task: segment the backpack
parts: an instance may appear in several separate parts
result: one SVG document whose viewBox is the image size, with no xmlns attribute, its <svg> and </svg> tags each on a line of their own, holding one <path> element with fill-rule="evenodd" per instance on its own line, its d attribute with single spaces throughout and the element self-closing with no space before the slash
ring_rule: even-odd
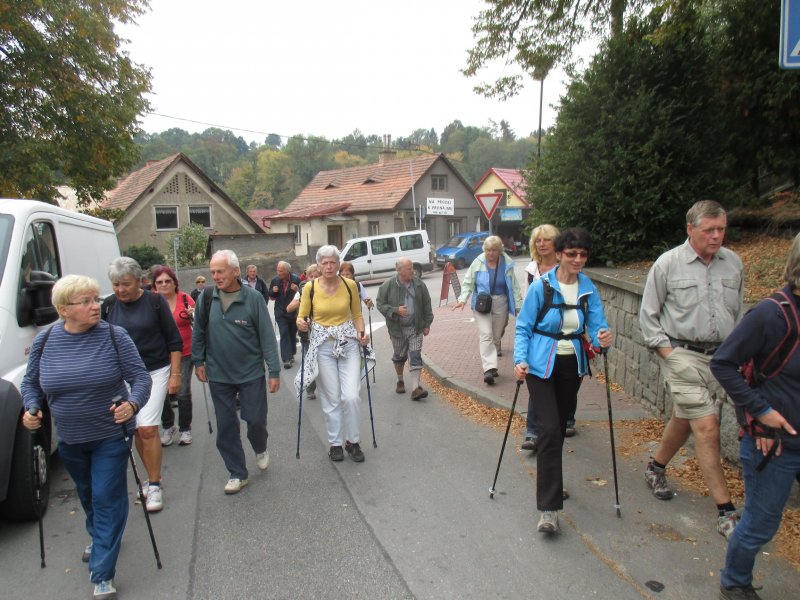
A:
<svg viewBox="0 0 800 600">
<path fill-rule="evenodd" d="M 101 304 L 101 317 L 104 321 L 108 321 L 108 317 L 117 300 L 116 294 L 111 294 L 104 298 Z M 144 291 L 153 295 L 155 297 L 150 300 L 154 300 L 152 306 L 155 311 L 160 311 L 161 305 L 156 294 L 145 289 Z"/>
<path fill-rule="evenodd" d="M 309 301 L 310 302 L 309 319 L 313 320 L 313 301 L 315 288 L 314 284 L 316 280 L 312 280 L 311 285 Z M 339 277 L 342 281 L 348 293 L 349 299 L 349 305 L 352 305 L 352 292 L 349 286 L 343 277 L 340 274 Z"/>
<path fill-rule="evenodd" d="M 800 337 L 798 333 L 800 329 L 800 316 L 793 300 L 782 289 L 764 300 L 764 302 L 772 302 L 776 304 L 787 324 L 787 332 L 778 344 L 759 363 L 754 356 L 739 367 L 740 372 L 749 386 L 755 388 L 781 373 L 800 345 Z M 775 438 L 778 433 L 775 429 L 765 426 L 744 410 L 736 407 L 737 420 L 741 426 L 739 434 L 740 439 L 746 432 L 755 437 Z M 760 472 L 772 456 L 777 447 L 775 443 L 769 453 L 755 469 Z"/>
</svg>

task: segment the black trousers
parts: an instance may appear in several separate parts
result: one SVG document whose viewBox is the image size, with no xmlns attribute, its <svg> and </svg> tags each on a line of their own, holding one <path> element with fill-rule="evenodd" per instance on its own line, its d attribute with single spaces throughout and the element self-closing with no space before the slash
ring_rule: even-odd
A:
<svg viewBox="0 0 800 600">
<path fill-rule="evenodd" d="M 551 376 L 546 380 L 529 374 L 526 378 L 527 387 L 535 405 L 536 418 L 539 430 L 537 460 L 537 507 L 539 511 L 554 511 L 563 509 L 563 472 L 562 468 L 563 444 L 568 416 L 574 414 L 577 404 L 577 396 L 582 380 L 578 375 L 577 356 L 572 355 L 557 355 Z"/>
<path fill-rule="evenodd" d="M 280 339 L 280 352 L 282 361 L 287 362 L 294 358 L 296 352 L 297 340 L 297 332 L 296 317 L 297 313 L 292 313 L 288 314 L 284 313 L 283 315 L 276 315 L 276 323 L 279 331 Z"/>
</svg>

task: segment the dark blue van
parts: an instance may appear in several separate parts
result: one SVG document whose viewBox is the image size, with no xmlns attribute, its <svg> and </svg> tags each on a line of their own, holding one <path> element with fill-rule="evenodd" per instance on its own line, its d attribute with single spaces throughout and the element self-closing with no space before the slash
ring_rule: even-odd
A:
<svg viewBox="0 0 800 600">
<path fill-rule="evenodd" d="M 442 267 L 448 262 L 452 262 L 457 269 L 461 269 L 471 264 L 483 251 L 483 242 L 490 235 L 488 231 L 481 232 L 472 232 L 456 234 L 445 244 L 436 250 L 436 262 L 437 266 Z"/>
</svg>

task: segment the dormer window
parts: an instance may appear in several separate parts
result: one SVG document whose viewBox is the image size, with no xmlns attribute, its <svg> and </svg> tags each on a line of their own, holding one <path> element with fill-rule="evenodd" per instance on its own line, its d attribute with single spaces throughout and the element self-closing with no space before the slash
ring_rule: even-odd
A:
<svg viewBox="0 0 800 600">
<path fill-rule="evenodd" d="M 431 189 L 434 191 L 447 191 L 447 175 L 431 175 Z"/>
</svg>

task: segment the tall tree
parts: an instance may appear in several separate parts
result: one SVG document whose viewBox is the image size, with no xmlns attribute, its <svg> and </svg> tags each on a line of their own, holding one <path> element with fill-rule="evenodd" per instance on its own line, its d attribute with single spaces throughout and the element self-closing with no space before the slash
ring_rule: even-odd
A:
<svg viewBox="0 0 800 600">
<path fill-rule="evenodd" d="M 121 41 L 114 31 L 114 22 L 129 23 L 148 7 L 146 0 L 17 0 L 0 3 L 0 103 L 3 108 L 0 117 L 0 196 L 33 197 L 47 200 L 55 198 L 55 185 L 65 182 L 75 187 L 80 202 L 87 203 L 90 197 L 99 198 L 137 158 L 137 148 L 132 138 L 138 131 L 136 118 L 150 107 L 142 95 L 150 90 L 150 73 L 135 63 L 120 48 Z"/>
</svg>

